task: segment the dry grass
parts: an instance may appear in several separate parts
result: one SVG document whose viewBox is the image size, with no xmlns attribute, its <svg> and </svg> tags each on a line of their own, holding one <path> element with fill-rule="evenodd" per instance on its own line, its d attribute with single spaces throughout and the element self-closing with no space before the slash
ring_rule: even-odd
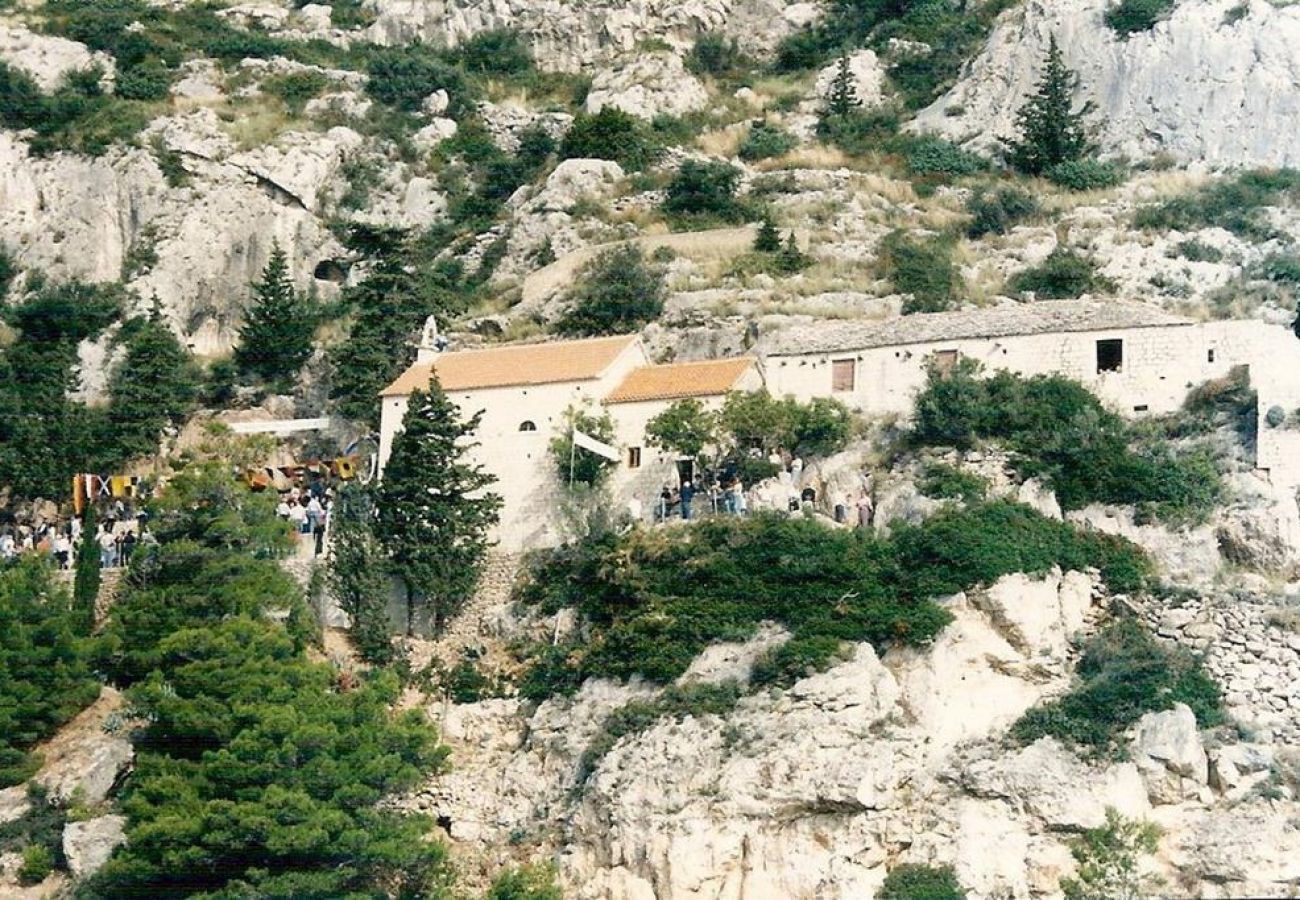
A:
<svg viewBox="0 0 1300 900">
<path fill-rule="evenodd" d="M 735 156 L 744 137 L 746 130 L 743 124 L 733 124 L 722 129 L 703 133 L 698 136 L 696 143 L 703 152 L 716 157 L 730 158 Z"/>
<path fill-rule="evenodd" d="M 306 120 L 295 118 L 289 114 L 282 103 L 274 98 L 258 97 L 243 101 L 238 105 L 217 109 L 222 128 L 240 150 L 248 150 L 267 145 L 286 132 L 312 130 L 312 124 Z"/>
</svg>

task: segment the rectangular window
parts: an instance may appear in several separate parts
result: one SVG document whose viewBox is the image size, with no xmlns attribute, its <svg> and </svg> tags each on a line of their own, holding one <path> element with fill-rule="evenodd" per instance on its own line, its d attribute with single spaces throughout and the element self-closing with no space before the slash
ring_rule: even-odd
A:
<svg viewBox="0 0 1300 900">
<path fill-rule="evenodd" d="M 837 392 L 844 391 L 853 391 L 855 387 L 855 377 L 856 361 L 852 359 L 832 360 L 832 390 Z"/>
<path fill-rule="evenodd" d="M 936 372 L 941 376 L 947 376 L 953 371 L 956 366 L 958 359 L 958 350 L 943 350 L 933 352 L 933 365 Z"/>
<path fill-rule="evenodd" d="M 1212 348 L 1207 351 L 1207 362 L 1211 363 L 1215 362 L 1216 354 L 1216 350 Z"/>
<path fill-rule="evenodd" d="M 628 468 L 635 469 L 641 467 L 641 447 L 629 447 L 627 453 Z"/>
<path fill-rule="evenodd" d="M 1123 339 L 1104 339 L 1096 341 L 1096 350 L 1097 372 L 1118 372 L 1122 370 L 1123 364 Z"/>
</svg>

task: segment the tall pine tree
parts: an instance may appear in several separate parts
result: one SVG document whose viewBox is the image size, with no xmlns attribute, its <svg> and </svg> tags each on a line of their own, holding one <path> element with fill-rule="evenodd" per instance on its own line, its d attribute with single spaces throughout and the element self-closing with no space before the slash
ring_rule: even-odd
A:
<svg viewBox="0 0 1300 900">
<path fill-rule="evenodd" d="M 191 409 L 197 392 L 197 377 L 192 357 L 179 342 L 163 318 L 156 302 L 152 313 L 146 318 L 137 318 L 128 322 L 123 331 L 126 353 L 112 371 L 108 387 L 111 404 L 108 414 L 108 427 L 117 452 L 125 459 L 156 453 L 163 429 L 168 425 L 180 422 Z"/>
<path fill-rule="evenodd" d="M 1090 101 L 1077 111 L 1073 109 L 1072 96 L 1079 83 L 1078 75 L 1064 64 L 1056 39 L 1053 34 L 1044 65 L 1044 74 L 1035 92 L 1018 111 L 1016 122 L 1020 136 L 1018 140 L 1009 140 L 1005 142 L 1011 164 L 1020 171 L 1032 175 L 1042 174 L 1058 164 L 1083 157 L 1091 151 L 1087 116 L 1094 110 Z"/>
<path fill-rule="evenodd" d="M 843 120 L 854 114 L 861 106 L 860 98 L 857 96 L 854 77 L 850 67 L 850 61 L 848 55 L 843 55 L 839 58 L 835 76 L 829 86 L 822 114 L 823 118 Z"/>
<path fill-rule="evenodd" d="M 477 413 L 464 421 L 435 378 L 427 391 L 411 394 L 401 433 L 396 437 L 378 494 L 376 533 L 408 590 L 408 633 L 417 633 L 427 621 L 440 632 L 452 615 L 464 605 L 474 587 L 489 544 L 486 532 L 498 521 L 501 497 L 485 490 L 496 478 L 465 459 L 482 414 Z"/>
<path fill-rule="evenodd" d="M 252 300 L 245 317 L 235 358 L 240 371 L 271 383 L 282 383 L 297 373 L 311 353 L 312 323 L 306 303 L 296 290 L 289 274 L 287 258 L 277 241 L 262 273 L 261 280 L 252 284 Z"/>
<path fill-rule="evenodd" d="M 73 608 L 72 623 L 78 635 L 89 635 L 95 626 L 95 610 L 101 579 L 101 564 L 100 549 L 97 542 L 97 522 L 93 503 L 87 502 L 80 539 L 75 549 L 73 594 L 72 599 Z"/>
</svg>

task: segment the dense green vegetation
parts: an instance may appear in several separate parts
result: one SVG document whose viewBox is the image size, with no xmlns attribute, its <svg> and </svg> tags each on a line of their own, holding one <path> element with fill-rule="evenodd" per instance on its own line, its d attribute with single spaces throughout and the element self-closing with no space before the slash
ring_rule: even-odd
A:
<svg viewBox="0 0 1300 900">
<path fill-rule="evenodd" d="M 612 160 L 620 164 L 625 170 L 636 171 L 645 168 L 659 158 L 663 150 L 647 125 L 640 119 L 614 106 L 605 106 L 599 112 L 592 114 L 579 113 L 564 137 L 559 148 L 560 158 L 591 158 Z"/>
<path fill-rule="evenodd" d="M 1143 510 L 1173 523 L 1200 519 L 1211 510 L 1221 494 L 1220 479 L 1212 459 L 1202 451 L 1173 452 L 1160 435 L 1147 436 L 1104 407 L 1095 395 L 1078 383 L 1060 375 L 1024 377 L 1004 371 L 981 379 L 977 365 L 965 360 L 947 377 L 933 373 L 917 401 L 917 413 L 912 438 L 918 445 L 970 448 L 982 439 L 997 442 L 1011 451 L 1016 469 L 1023 476 L 1044 477 L 1065 509 L 1079 508 L 1093 502 L 1136 504 Z"/>
<path fill-rule="evenodd" d="M 879 900 L 965 900 L 966 893 L 958 881 L 954 869 L 950 866 L 935 867 L 911 863 L 897 865 L 890 869 L 878 895 Z"/>
<path fill-rule="evenodd" d="M 1201 727 L 1210 727 L 1224 722 L 1219 687 L 1203 669 L 1200 660 L 1181 648 L 1162 646 L 1138 621 L 1123 618 L 1088 640 L 1076 670 L 1077 684 L 1065 695 L 1028 711 L 1012 728 L 1012 737 L 1025 744 L 1047 735 L 1095 752 L 1122 753 L 1122 736 L 1144 713 L 1165 710 L 1180 702 L 1189 705 Z"/>
<path fill-rule="evenodd" d="M 438 632 L 470 597 L 489 544 L 487 532 L 497 522 L 502 500 L 498 495 L 484 491 L 497 479 L 466 457 L 483 413 L 479 410 L 465 420 L 434 376 L 427 390 L 416 390 L 410 395 L 401 433 L 397 434 L 376 500 L 375 535 L 389 557 L 393 571 L 402 578 L 407 590 L 407 632 L 422 632 L 426 621 Z"/>
<path fill-rule="evenodd" d="M 1018 112 L 1016 123 L 1018 137 L 1006 143 L 1008 159 L 1014 168 L 1026 174 L 1035 175 L 1045 174 L 1062 165 L 1083 159 L 1093 151 L 1087 119 L 1092 110 L 1091 104 L 1075 110 L 1073 96 L 1079 84 L 1079 76 L 1065 65 L 1053 34 L 1043 67 L 1043 74 L 1035 92 Z"/>
<path fill-rule="evenodd" d="M 190 359 L 157 313 L 126 320 L 113 342 L 125 351 L 109 372 L 109 405 L 92 408 L 67 397 L 77 386 L 77 346 L 82 340 L 95 338 L 121 316 L 131 298 L 117 285 L 52 284 L 37 276 L 29 278 L 27 293 L 14 304 L 0 310 L 0 320 L 16 333 L 14 342 L 0 348 L 0 482 L 11 487 L 15 498 L 67 496 L 72 473 L 87 471 L 111 471 L 132 457 L 153 453 L 164 428 L 180 421 L 193 405 L 196 377 Z"/>
<path fill-rule="evenodd" d="M 917 483 L 918 490 L 925 496 L 938 499 L 958 499 L 973 502 L 984 498 L 989 485 L 985 479 L 974 473 L 943 463 L 931 463 L 925 466 Z"/>
<path fill-rule="evenodd" d="M 623 334 L 637 331 L 647 323 L 656 320 L 662 312 L 666 294 L 662 269 L 647 259 L 637 244 L 629 243 L 603 251 L 580 269 L 566 298 L 567 308 L 554 327 L 559 334 L 576 337 Z"/>
<path fill-rule="evenodd" d="M 1160 896 L 1166 886 L 1163 880 L 1143 865 L 1142 857 L 1156 853 L 1161 829 L 1154 823 L 1123 818 L 1115 809 L 1107 807 L 1105 825 L 1085 831 L 1070 849 L 1078 865 L 1076 875 L 1061 880 L 1060 886 L 1066 900 L 1092 900 L 1099 897 L 1121 897 L 1130 898 Z"/>
<path fill-rule="evenodd" d="M 713 227 L 720 224 L 733 224 L 744 220 L 748 212 L 744 204 L 737 200 L 736 193 L 741 173 L 735 166 L 719 161 L 700 162 L 689 158 L 681 164 L 668 185 L 662 209 L 676 226 L 691 228 Z"/>
<path fill-rule="evenodd" d="M 952 306 L 961 283 L 960 277 L 953 259 L 953 241 L 949 236 L 911 237 L 899 229 L 887 235 L 881 244 L 879 262 L 883 273 L 897 293 L 909 295 L 903 305 L 903 314 L 944 311 Z"/>
<path fill-rule="evenodd" d="M 275 516 L 272 496 L 252 494 L 231 479 L 227 463 L 193 464 L 177 475 L 156 507 L 155 523 L 161 547 L 135 557 L 108 631 L 103 664 L 114 679 L 130 685 L 129 701 L 146 720 L 134 769 L 120 803 L 129 820 L 128 843 L 86 886 L 88 897 L 178 897 L 194 895 L 312 897 L 371 896 L 441 896 L 448 877 L 444 848 L 425 839 L 426 822 L 376 807 L 379 800 L 437 769 L 445 755 L 417 711 L 395 716 L 388 709 L 399 693 L 396 678 L 379 672 L 345 685 L 329 665 L 310 662 L 304 653 L 313 632 L 300 590 L 273 558 L 293 542 L 287 526 Z"/>
<path fill-rule="evenodd" d="M 304 299 L 295 288 L 289 271 L 287 257 L 276 242 L 260 279 L 252 285 L 250 302 L 246 311 L 235 354 L 235 362 L 243 372 L 282 388 L 289 385 L 310 354 L 314 321 Z"/>
<path fill-rule="evenodd" d="M 1139 209 L 1133 218 L 1137 227 L 1146 229 L 1190 231 L 1210 227 L 1223 228 L 1244 239 L 1261 241 L 1276 237 L 1278 232 L 1270 223 L 1266 214 L 1267 207 L 1281 203 L 1300 199 L 1300 172 L 1288 169 L 1248 171 L 1214 181 L 1185 195 L 1172 198 L 1162 203 Z"/>
<path fill-rule="evenodd" d="M 737 151 L 739 158 L 745 161 L 750 162 L 781 156 L 793 149 L 798 143 L 797 139 L 782 127 L 761 120 L 752 123 Z"/>
<path fill-rule="evenodd" d="M 606 443 L 613 444 L 615 440 L 615 425 L 608 411 L 603 409 L 598 411 L 585 408 L 569 407 L 559 425 L 557 431 L 548 444 L 548 448 L 556 477 L 561 484 L 594 487 L 603 483 L 617 465 L 616 462 L 575 446 L 571 437 L 575 429 Z"/>
<path fill-rule="evenodd" d="M 975 239 L 988 235 L 1005 235 L 1015 226 L 1035 216 L 1041 210 L 1035 196 L 1015 186 L 1007 185 L 994 188 L 980 188 L 972 192 L 966 202 L 966 211 L 973 217 L 966 231 L 968 237 Z"/>
<path fill-rule="evenodd" d="M 494 880 L 487 893 L 485 900 L 563 900 L 563 893 L 555 882 L 555 871 L 550 865 L 535 865 L 509 869 L 502 873 Z"/>
<path fill-rule="evenodd" d="M 55 584 L 52 571 L 44 559 L 29 558 L 0 567 L 0 788 L 21 783 L 38 769 L 40 759 L 28 751 L 99 696 L 100 685 L 93 673 L 83 623 L 76 619 L 67 591 Z"/>
<path fill-rule="evenodd" d="M 604 533 L 535 557 L 521 599 L 549 611 L 573 606 L 588 624 L 589 636 L 581 643 L 536 648 L 520 693 L 535 698 L 574 691 L 586 677 L 644 677 L 660 683 L 671 682 L 709 642 L 747 638 L 760 621 L 782 622 L 801 642 L 798 662 L 776 659 L 773 668 L 815 667 L 837 653 L 840 641 L 871 641 L 879 650 L 891 644 L 923 644 L 948 622 L 950 616 L 930 599 L 996 580 L 1002 573 L 1096 566 L 1114 590 L 1138 590 L 1149 576 L 1149 564 L 1139 550 L 1121 539 L 1079 532 L 1019 505 L 997 502 L 944 511 L 920 526 L 900 526 L 886 539 L 862 531 L 832 530 L 813 520 L 772 515 L 705 520 L 683 529 Z"/>
<path fill-rule="evenodd" d="M 1126 37 L 1135 33 L 1149 30 L 1171 13 L 1178 0 L 1121 0 L 1106 11 L 1105 18 L 1106 24 L 1120 35 Z"/>
<path fill-rule="evenodd" d="M 30 145 L 35 154 L 44 154 L 59 150 L 68 150 L 98 156 L 114 143 L 134 137 L 147 123 L 150 117 L 146 105 L 106 93 L 101 85 L 102 71 L 94 68 L 69 74 L 51 95 L 42 94 L 32 77 L 5 63 L 0 63 L 0 125 L 17 130 L 30 129 L 34 132 Z"/>
<path fill-rule="evenodd" d="M 1014 292 L 1031 293 L 1039 300 L 1075 298 L 1088 293 L 1111 293 L 1115 287 L 1114 283 L 1100 274 L 1094 261 L 1070 248 L 1058 246 L 1040 263 L 1017 273 L 1009 280 L 1008 287 Z"/>
</svg>

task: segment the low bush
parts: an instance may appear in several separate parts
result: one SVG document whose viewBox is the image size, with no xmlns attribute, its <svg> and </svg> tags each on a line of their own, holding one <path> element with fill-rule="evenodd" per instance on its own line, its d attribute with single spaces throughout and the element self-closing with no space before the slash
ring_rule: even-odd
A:
<svg viewBox="0 0 1300 900">
<path fill-rule="evenodd" d="M 1120 538 L 1079 532 L 1063 522 L 1046 519 L 1027 507 L 1000 502 L 946 510 L 919 526 L 901 527 L 885 539 L 857 530 L 833 530 L 813 520 L 774 515 L 703 520 L 686 528 L 607 533 L 533 557 L 519 597 L 549 613 L 575 607 L 588 627 L 585 643 L 545 649 L 533 662 L 525 680 L 526 694 L 533 698 L 573 691 L 588 677 L 629 678 L 638 674 L 654 682 L 671 683 L 711 641 L 747 639 L 761 621 L 775 621 L 793 632 L 789 650 L 774 652 L 761 669 L 764 682 L 777 685 L 831 659 L 842 641 L 870 642 L 880 651 L 893 644 L 926 644 L 949 620 L 949 615 L 929 599 L 993 581 L 1009 572 L 1044 572 L 1055 566 L 1079 569 L 1096 566 L 1115 590 L 1133 590 L 1142 586 L 1151 569 L 1140 550 Z"/>
<path fill-rule="evenodd" d="M 1028 711 L 1012 728 L 1012 738 L 1026 744 L 1047 735 L 1096 753 L 1123 754 L 1122 737 L 1144 713 L 1168 710 L 1181 701 L 1190 707 L 1202 729 L 1223 723 L 1220 689 L 1203 669 L 1200 660 L 1181 648 L 1161 646 L 1138 621 L 1123 618 L 1088 640 L 1076 668 L 1077 682 L 1067 694 Z"/>
<path fill-rule="evenodd" d="M 1300 285 L 1300 255 L 1292 252 L 1273 253 L 1252 267 L 1251 276 L 1258 279 L 1293 285 Z"/>
<path fill-rule="evenodd" d="M 797 146 L 798 142 L 794 136 L 779 126 L 760 120 L 752 124 L 738 148 L 738 158 L 748 162 L 782 156 Z"/>
<path fill-rule="evenodd" d="M 1116 163 L 1109 163 L 1087 158 L 1066 161 L 1049 168 L 1045 174 L 1048 179 L 1059 186 L 1075 191 L 1099 190 L 1117 186 L 1125 180 L 1125 169 Z"/>
<path fill-rule="evenodd" d="M 17 872 L 19 883 L 26 885 L 33 885 L 42 882 L 53 872 L 55 864 L 54 854 L 47 846 L 38 844 L 27 847 L 23 852 L 21 864 Z"/>
<path fill-rule="evenodd" d="M 959 883 L 951 866 L 936 867 L 918 864 L 900 864 L 890 869 L 877 896 L 879 900 L 965 900 L 966 893 Z"/>
<path fill-rule="evenodd" d="M 322 73 L 311 70 L 303 70 L 274 75 L 262 81 L 261 87 L 264 92 L 281 100 L 292 114 L 297 116 L 302 114 L 307 103 L 329 89 L 334 83 L 330 78 Z"/>
<path fill-rule="evenodd" d="M 56 869 L 67 867 L 62 848 L 62 835 L 69 818 L 69 810 L 49 796 L 48 789 L 32 780 L 26 787 L 28 810 L 19 817 L 0 824 L 0 854 L 19 853 L 38 845 L 47 849 Z"/>
<path fill-rule="evenodd" d="M 506 870 L 495 879 L 487 892 L 485 900 L 563 900 L 563 893 L 556 882 L 556 875 L 553 867 L 549 865 L 530 865 Z"/>
<path fill-rule="evenodd" d="M 647 261 L 639 247 L 634 244 L 627 244 L 604 251 L 580 270 L 566 299 L 566 310 L 555 325 L 558 333 L 571 336 L 589 336 L 630 333 L 655 320 L 662 313 L 666 290 L 661 269 Z"/>
<path fill-rule="evenodd" d="M 1195 239 L 1180 241 L 1171 251 L 1169 255 L 1175 255 L 1193 262 L 1205 262 L 1214 263 L 1221 262 L 1224 258 L 1224 252 L 1215 247 Z"/>
<path fill-rule="evenodd" d="M 983 477 L 954 466 L 942 463 L 931 463 L 925 467 L 917 484 L 919 491 L 925 496 L 937 499 L 958 499 L 968 502 L 974 502 L 984 498 L 989 484 Z"/>
<path fill-rule="evenodd" d="M 613 106 L 606 106 L 594 114 L 579 113 L 560 143 L 559 154 L 562 159 L 583 158 L 607 159 L 617 162 L 627 171 L 637 171 L 645 168 L 662 156 L 662 148 L 643 121 Z"/>
<path fill-rule="evenodd" d="M 1004 371 L 980 379 L 977 365 L 964 363 L 948 374 L 933 373 L 917 400 L 915 422 L 911 440 L 920 445 L 971 448 L 979 439 L 1000 442 L 1013 452 L 1013 464 L 1021 475 L 1044 477 L 1065 509 L 1076 509 L 1093 502 L 1135 504 L 1152 515 L 1174 523 L 1196 521 L 1208 514 L 1220 496 L 1221 482 L 1212 460 L 1201 451 L 1185 451 L 1176 455 L 1163 443 L 1144 439 L 1079 383 L 1059 375 L 1024 377 Z"/>
<path fill-rule="evenodd" d="M 901 121 L 899 112 L 891 107 L 882 106 L 865 111 L 858 110 L 848 115 L 822 119 L 818 124 L 817 133 L 825 141 L 852 155 L 863 155 L 888 149 L 896 138 Z"/>
<path fill-rule="evenodd" d="M 931 136 L 906 140 L 902 151 L 909 173 L 922 176 L 937 176 L 948 179 L 978 174 L 989 169 L 988 160 L 965 150 L 948 140 Z"/>
<path fill-rule="evenodd" d="M 1114 808 L 1106 807 L 1106 823 L 1100 827 L 1086 830 L 1070 849 L 1078 865 L 1075 875 L 1061 880 L 1060 887 L 1066 900 L 1092 900 L 1099 897 L 1154 897 L 1165 893 L 1163 880 L 1149 871 L 1141 858 L 1157 853 L 1160 828 L 1152 822 L 1125 819 Z"/>
<path fill-rule="evenodd" d="M 927 238 L 909 236 L 900 230 L 892 232 L 881 242 L 880 261 L 883 273 L 889 280 L 897 293 L 910 295 L 903 305 L 903 314 L 941 311 L 951 308 L 956 298 L 960 277 L 953 261 L 953 242 L 949 237 L 941 235 Z"/>
<path fill-rule="evenodd" d="M 966 210 L 973 219 L 967 227 L 967 236 L 974 239 L 991 234 L 1000 235 L 1008 233 L 1012 227 L 1037 215 L 1040 209 L 1037 199 L 1025 191 L 1013 186 L 1004 186 L 994 189 L 979 189 L 973 192 L 966 202 Z"/>
<path fill-rule="evenodd" d="M 709 75 L 715 77 L 733 77 L 742 71 L 748 69 L 753 63 L 743 54 L 735 40 L 714 32 L 706 32 L 698 37 L 687 56 L 685 62 L 688 70 L 697 75 Z"/>
<path fill-rule="evenodd" d="M 517 31 L 508 29 L 498 29 L 478 32 L 470 36 L 450 54 L 452 60 L 465 70 L 472 73 L 508 76 L 524 74 L 534 69 L 534 60 L 531 50 Z"/>
<path fill-rule="evenodd" d="M 681 164 L 668 185 L 662 210 L 678 224 L 706 227 L 718 223 L 736 223 L 745 220 L 747 209 L 735 198 L 741 172 L 736 167 L 721 161 L 701 162 L 688 158 Z"/>
<path fill-rule="evenodd" d="M 1098 273 L 1096 264 L 1090 259 L 1071 249 L 1058 246 L 1039 264 L 1017 273 L 1009 280 L 1008 285 L 1011 290 L 1021 293 L 1032 293 L 1037 300 L 1075 298 L 1088 293 L 1111 293 L 1115 288 L 1114 283 Z"/>
<path fill-rule="evenodd" d="M 373 51 L 366 63 L 367 78 L 366 91 L 375 100 L 407 113 L 418 112 L 425 98 L 439 90 L 446 90 L 449 98 L 448 114 L 457 119 L 471 110 L 475 97 L 474 92 L 462 71 L 446 62 L 431 48 L 417 43 L 398 47 L 386 47 Z"/>
<path fill-rule="evenodd" d="M 1178 0 L 1120 0 L 1120 2 L 1108 9 L 1104 16 L 1106 24 L 1119 35 L 1126 37 L 1132 34 L 1148 30 L 1171 13 Z"/>
<path fill-rule="evenodd" d="M 822 635 L 812 635 L 792 638 L 767 651 L 756 660 L 752 669 L 750 683 L 756 687 L 773 687 L 786 688 L 808 676 L 827 669 L 845 657 L 846 643 L 837 637 Z"/>
<path fill-rule="evenodd" d="M 1284 201 L 1300 199 L 1300 172 L 1288 169 L 1274 170 L 1254 170 L 1223 178 L 1189 193 L 1136 211 L 1134 222 L 1138 228 L 1163 231 L 1192 231 L 1207 227 L 1221 227 L 1242 238 L 1259 241 L 1275 237 L 1278 233 L 1265 214 L 1266 208 Z"/>
</svg>

